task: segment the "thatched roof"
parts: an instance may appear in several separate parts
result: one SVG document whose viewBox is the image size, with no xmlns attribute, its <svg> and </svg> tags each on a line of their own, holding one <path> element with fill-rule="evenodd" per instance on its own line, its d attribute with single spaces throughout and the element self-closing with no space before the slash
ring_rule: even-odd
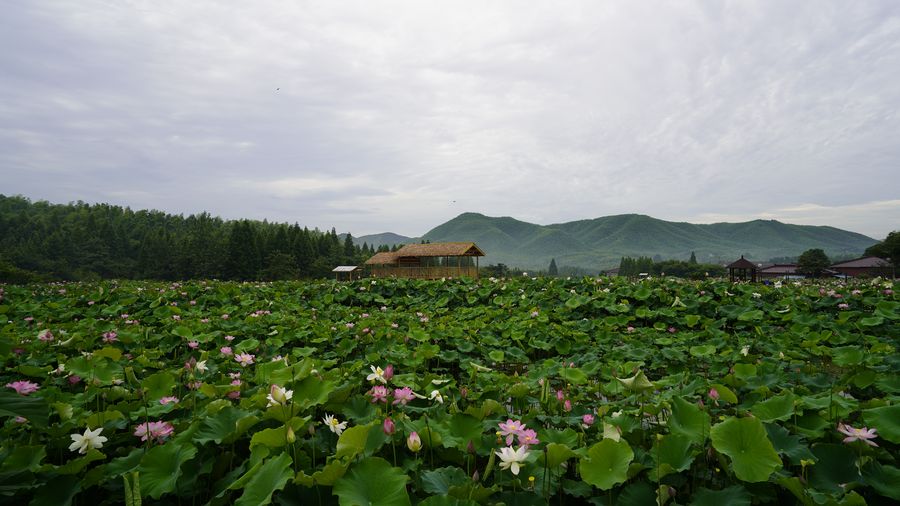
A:
<svg viewBox="0 0 900 506">
<path fill-rule="evenodd" d="M 480 256 L 485 256 L 484 252 L 477 247 L 474 242 L 448 242 L 446 243 L 416 244 L 409 244 L 405 245 L 395 252 L 379 252 L 365 262 L 368 265 L 386 265 L 398 263 L 400 258 L 439 257 Z"/>
<path fill-rule="evenodd" d="M 399 257 L 440 257 L 463 256 L 486 256 L 473 242 L 447 242 L 445 243 L 417 244 L 407 244 L 402 247 L 396 252 Z"/>
<path fill-rule="evenodd" d="M 393 264 L 397 263 L 397 252 L 379 252 L 365 262 L 368 265 L 382 265 Z"/>
</svg>

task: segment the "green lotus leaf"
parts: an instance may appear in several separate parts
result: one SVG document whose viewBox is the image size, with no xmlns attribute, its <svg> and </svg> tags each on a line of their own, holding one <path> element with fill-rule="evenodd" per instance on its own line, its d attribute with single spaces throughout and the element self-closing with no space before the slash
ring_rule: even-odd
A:
<svg viewBox="0 0 900 506">
<path fill-rule="evenodd" d="M 777 453 L 787 456 L 793 465 L 800 465 L 802 460 L 815 461 L 815 457 L 801 436 L 791 434 L 788 430 L 776 424 L 766 424 L 765 426 L 768 436 L 772 443 Z"/>
<path fill-rule="evenodd" d="M 393 467 L 384 459 L 376 457 L 370 457 L 352 466 L 348 472 L 334 484 L 333 493 L 338 497 L 340 505 L 353 506 L 360 505 L 407 506 L 411 504 L 406 488 L 408 477 L 401 469 Z"/>
<path fill-rule="evenodd" d="M 207 416 L 203 421 L 199 428 L 194 434 L 194 441 L 202 445 L 211 441 L 219 444 L 228 439 L 236 433 L 239 422 L 246 419 L 251 416 L 249 412 L 231 406 L 227 406 L 212 416 Z"/>
<path fill-rule="evenodd" d="M 760 420 L 752 417 L 742 418 L 729 417 L 725 420 L 711 428 L 711 439 L 715 449 L 731 458 L 733 471 L 738 479 L 749 482 L 760 482 L 768 480 L 771 474 L 782 467 L 782 463 L 772 445 Z"/>
<path fill-rule="evenodd" d="M 709 356 L 713 355 L 716 351 L 716 347 L 711 344 L 706 344 L 704 345 L 698 345 L 690 347 L 689 351 L 692 356 L 700 358 Z"/>
<path fill-rule="evenodd" d="M 639 370 L 637 374 L 629 378 L 615 378 L 628 390 L 634 392 L 644 392 L 655 388 L 653 384 L 648 379 L 642 370 Z"/>
<path fill-rule="evenodd" d="M 862 481 L 855 463 L 857 457 L 847 445 L 839 444 L 819 444 L 812 447 L 812 452 L 818 461 L 811 467 L 809 473 L 809 482 L 814 488 L 835 493 L 843 491 L 845 484 Z"/>
<path fill-rule="evenodd" d="M 189 445 L 180 445 L 173 443 L 152 447 L 143 457 L 138 471 L 140 475 L 142 493 L 158 500 L 162 495 L 174 491 L 178 479 L 182 474 L 182 467 L 184 463 L 194 458 L 197 453 L 197 449 Z"/>
<path fill-rule="evenodd" d="M 36 396 L 23 396 L 10 391 L 1 390 L 0 393 L 0 417 L 13 417 L 20 416 L 25 418 L 38 427 L 46 427 L 49 420 L 49 407 L 47 403 L 43 398 Z"/>
<path fill-rule="evenodd" d="M 609 490 L 614 486 L 627 480 L 628 468 L 634 457 L 634 453 L 626 441 L 617 442 L 610 439 L 605 439 L 590 447 L 586 456 L 579 460 L 579 471 L 584 481 L 603 490 Z"/>
<path fill-rule="evenodd" d="M 581 369 L 572 367 L 562 367 L 560 373 L 563 380 L 571 384 L 579 385 L 585 383 L 587 380 L 587 376 Z"/>
<path fill-rule="evenodd" d="M 871 486 L 880 494 L 884 496 L 900 502 L 900 487 L 897 486 L 900 484 L 900 470 L 896 467 L 888 465 L 883 465 L 876 461 L 866 465 L 863 472 L 866 482 Z"/>
<path fill-rule="evenodd" d="M 668 420 L 668 427 L 672 433 L 684 436 L 699 445 L 703 445 L 709 436 L 711 423 L 709 415 L 695 404 L 680 397 L 674 397 L 672 400 L 672 414 Z"/>
<path fill-rule="evenodd" d="M 563 444 L 555 443 L 549 443 L 545 446 L 547 458 L 546 467 L 550 468 L 554 468 L 571 458 L 576 456 L 575 452 L 569 447 Z M 539 458 L 538 463 L 544 464 L 543 459 Z"/>
<path fill-rule="evenodd" d="M 653 505 L 657 504 L 657 493 L 650 484 L 644 481 L 632 483 L 624 487 L 614 503 L 618 506 L 640 506 Z"/>
<path fill-rule="evenodd" d="M 238 506 L 265 505 L 270 503 L 274 492 L 283 489 L 286 484 L 294 475 L 290 468 L 292 463 L 290 456 L 286 453 L 282 453 L 276 457 L 267 460 L 249 480 L 244 486 L 244 492 L 234 504 Z"/>
<path fill-rule="evenodd" d="M 734 365 L 734 374 L 736 378 L 743 380 L 753 377 L 757 375 L 757 367 L 752 364 L 739 363 Z"/>
<path fill-rule="evenodd" d="M 743 487 L 739 485 L 735 485 L 721 490 L 712 490 L 702 487 L 695 492 L 692 499 L 691 506 L 751 506 L 752 495 Z"/>
<path fill-rule="evenodd" d="M 863 417 L 869 427 L 877 428 L 877 436 L 893 443 L 900 443 L 900 404 L 896 404 L 891 406 L 886 406 L 865 410 L 863 412 Z"/>
<path fill-rule="evenodd" d="M 144 379 L 141 383 L 142 388 L 146 391 L 147 397 L 152 400 L 157 400 L 165 396 L 170 396 L 176 384 L 175 377 L 170 373 L 163 371 L 154 374 Z"/>
<path fill-rule="evenodd" d="M 318 485 L 331 486 L 346 473 L 349 466 L 348 462 L 344 460 L 334 460 L 326 465 L 320 470 L 315 472 L 311 475 L 307 475 L 301 471 L 296 477 L 294 482 L 307 487 L 312 487 Z"/>
<path fill-rule="evenodd" d="M 847 346 L 843 347 L 833 348 L 831 351 L 832 359 L 835 364 L 845 367 L 857 365 L 863 362 L 865 355 L 863 348 L 858 346 Z"/>
<path fill-rule="evenodd" d="M 787 391 L 779 395 L 757 403 L 750 409 L 754 416 L 764 422 L 771 422 L 777 420 L 786 420 L 792 416 L 794 412 L 795 397 L 792 392 Z"/>
<path fill-rule="evenodd" d="M 339 437 L 337 443 L 335 458 L 354 458 L 365 451 L 370 430 L 375 426 L 375 423 L 364 425 L 359 425 L 347 428 Z"/>
<path fill-rule="evenodd" d="M 443 495 L 447 494 L 451 486 L 464 484 L 469 479 L 464 471 L 458 467 L 445 467 L 431 471 L 426 471 L 422 473 L 422 487 L 425 492 L 432 494 L 438 494 Z"/>
<path fill-rule="evenodd" d="M 669 474 L 684 471 L 690 467 L 694 459 L 691 449 L 692 441 L 689 437 L 677 434 L 670 434 L 660 438 L 651 451 L 651 453 L 658 467 L 658 472 L 650 471 L 650 478 L 657 481 Z"/>
<path fill-rule="evenodd" d="M 711 384 L 711 388 L 715 388 L 719 395 L 719 402 L 723 402 L 732 404 L 736 404 L 738 401 L 736 394 L 729 388 L 724 385 L 717 383 Z"/>
<path fill-rule="evenodd" d="M 442 446 L 449 448 L 455 448 L 465 451 L 470 440 L 476 449 L 480 449 L 482 436 L 484 430 L 482 424 L 479 419 L 469 415 L 461 413 L 456 413 L 444 423 L 435 428 L 436 432 L 440 433 Z"/>
</svg>

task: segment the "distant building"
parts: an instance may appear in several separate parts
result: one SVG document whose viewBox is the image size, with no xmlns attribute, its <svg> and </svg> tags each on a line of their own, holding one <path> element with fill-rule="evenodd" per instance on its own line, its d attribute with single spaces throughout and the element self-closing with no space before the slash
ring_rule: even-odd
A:
<svg viewBox="0 0 900 506">
<path fill-rule="evenodd" d="M 871 277 L 882 276 L 893 277 L 893 272 L 892 265 L 886 260 L 872 256 L 869 256 L 832 264 L 829 269 L 836 272 L 838 276 L 847 277 Z"/>
<path fill-rule="evenodd" d="M 760 279 L 788 278 L 789 279 L 806 277 L 799 273 L 797 264 L 775 264 L 761 268 L 760 268 L 757 274 Z"/>
<path fill-rule="evenodd" d="M 376 278 L 397 277 L 423 279 L 437 279 L 449 277 L 478 277 L 478 257 L 486 255 L 472 242 L 451 242 L 447 243 L 408 244 L 393 252 L 379 252 L 365 262 L 369 269 L 371 276 Z"/>
<path fill-rule="evenodd" d="M 352 281 L 355 279 L 354 278 L 358 279 L 362 277 L 362 270 L 357 266 L 337 266 L 331 271 L 335 273 L 335 280 L 339 281 L 343 280 Z"/>
</svg>

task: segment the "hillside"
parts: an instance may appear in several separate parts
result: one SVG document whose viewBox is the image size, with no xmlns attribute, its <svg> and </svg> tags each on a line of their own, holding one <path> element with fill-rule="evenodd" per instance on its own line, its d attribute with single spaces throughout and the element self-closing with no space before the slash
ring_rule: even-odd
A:
<svg viewBox="0 0 900 506">
<path fill-rule="evenodd" d="M 693 251 L 700 262 L 717 262 L 732 261 L 741 255 L 761 263 L 774 257 L 795 256 L 810 248 L 822 248 L 830 256 L 850 256 L 860 254 L 876 241 L 864 235 L 826 226 L 791 225 L 772 220 L 757 220 L 741 223 L 696 224 L 666 221 L 639 214 L 619 215 L 543 226 L 520 221 L 509 217 L 494 218 L 475 213 L 465 213 L 427 232 L 423 238 L 432 242 L 472 240 L 488 253 L 482 264 L 500 263 L 530 269 L 545 269 L 553 257 L 559 265 L 597 270 L 617 266 L 622 256 L 648 256 L 664 259 L 688 259 Z"/>
<path fill-rule="evenodd" d="M 413 238 L 408 237 L 393 233 L 387 232 L 385 233 L 365 235 L 353 238 L 355 245 L 362 246 L 364 243 L 377 248 L 383 245 L 391 246 L 404 244 L 417 241 Z"/>
</svg>

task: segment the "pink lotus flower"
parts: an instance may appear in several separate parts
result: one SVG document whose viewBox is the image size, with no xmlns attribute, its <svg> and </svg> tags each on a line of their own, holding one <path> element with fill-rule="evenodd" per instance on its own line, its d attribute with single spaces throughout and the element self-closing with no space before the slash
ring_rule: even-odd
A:
<svg viewBox="0 0 900 506">
<path fill-rule="evenodd" d="M 838 431 L 846 436 L 843 440 L 844 443 L 850 443 L 857 440 L 862 441 L 871 446 L 877 447 L 878 445 L 871 440 L 878 437 L 876 433 L 877 429 L 873 428 L 871 429 L 864 427 L 858 429 L 845 424 L 838 424 Z"/>
<path fill-rule="evenodd" d="M 172 403 L 178 403 L 179 401 L 178 397 L 172 396 L 165 396 L 167 397 L 163 397 L 159 400 L 160 404 L 165 405 Z"/>
<path fill-rule="evenodd" d="M 4 385 L 14 390 L 19 394 L 25 396 L 37 391 L 40 388 L 38 384 L 25 380 L 21 380 L 10 383 Z"/>
<path fill-rule="evenodd" d="M 570 412 L 572 409 L 572 404 L 571 400 L 567 399 L 566 399 L 564 403 L 564 409 L 566 412 Z"/>
<path fill-rule="evenodd" d="M 235 355 L 234 360 L 238 363 L 243 367 L 247 367 L 248 365 L 252 365 L 254 362 L 255 355 L 244 352 L 239 354 Z"/>
<path fill-rule="evenodd" d="M 528 429 L 521 432 L 518 436 L 519 445 L 527 447 L 533 445 L 539 444 L 540 442 L 535 431 L 530 429 Z"/>
<path fill-rule="evenodd" d="M 138 425 L 133 435 L 140 437 L 142 441 L 146 441 L 149 439 L 155 439 L 159 442 L 161 442 L 170 435 L 174 433 L 174 427 L 169 422 L 157 421 L 152 422 L 146 422 Z"/>
<path fill-rule="evenodd" d="M 379 386 L 373 386 L 367 394 L 371 396 L 371 402 L 374 403 L 382 402 L 383 403 L 387 403 L 388 390 L 387 387 L 382 386 L 378 385 Z"/>
<path fill-rule="evenodd" d="M 584 414 L 582 418 L 582 422 L 585 427 L 588 427 L 594 424 L 595 420 L 595 417 L 591 414 Z"/>
<path fill-rule="evenodd" d="M 220 352 L 224 355 L 229 356 L 233 354 L 233 352 L 232 348 L 228 346 L 225 346 L 220 348 Z"/>
<path fill-rule="evenodd" d="M 386 366 L 383 372 L 383 376 L 385 380 L 389 381 L 393 378 L 394 374 L 394 368 L 392 364 L 388 364 L 390 365 Z"/>
<path fill-rule="evenodd" d="M 520 421 L 515 421 L 509 418 L 506 423 L 500 422 L 498 425 L 500 429 L 500 436 L 506 436 L 506 444 L 511 445 L 515 436 L 519 436 L 524 434 L 524 429 L 526 425 L 521 423 Z"/>
<path fill-rule="evenodd" d="M 711 388 L 708 393 L 708 396 L 715 401 L 717 401 L 720 397 L 719 393 L 718 392 L 715 388 Z"/>
<path fill-rule="evenodd" d="M 103 335 L 103 342 L 110 343 L 118 341 L 117 337 L 117 333 L 114 331 L 108 331 L 110 332 L 105 332 Z"/>
<path fill-rule="evenodd" d="M 224 339 L 229 342 L 233 341 L 235 338 L 236 337 L 231 335 L 228 335 L 224 336 Z"/>
<path fill-rule="evenodd" d="M 187 344 L 190 349 L 197 349 L 199 346 L 199 342 L 195 341 L 189 341 Z"/>
<path fill-rule="evenodd" d="M 563 402 L 565 398 L 564 392 L 561 390 L 557 390 L 556 393 L 556 397 L 559 402 Z"/>
<path fill-rule="evenodd" d="M 45 342 L 49 342 L 54 340 L 54 336 L 50 330 L 49 329 L 45 329 L 38 334 L 37 338 L 41 341 Z"/>
<path fill-rule="evenodd" d="M 422 443 L 421 439 L 417 433 L 418 432 L 412 432 L 409 436 L 407 440 L 407 446 L 413 453 L 420 451 L 422 447 Z"/>
<path fill-rule="evenodd" d="M 395 405 L 399 404 L 404 405 L 411 401 L 415 399 L 413 391 L 408 387 L 404 387 L 399 389 L 395 389 L 393 394 L 395 399 L 392 404 Z"/>
<path fill-rule="evenodd" d="M 76 375 L 72 374 L 74 375 L 70 375 L 67 379 L 68 381 L 71 385 L 75 385 L 79 383 L 82 379 L 80 376 Z"/>
</svg>

